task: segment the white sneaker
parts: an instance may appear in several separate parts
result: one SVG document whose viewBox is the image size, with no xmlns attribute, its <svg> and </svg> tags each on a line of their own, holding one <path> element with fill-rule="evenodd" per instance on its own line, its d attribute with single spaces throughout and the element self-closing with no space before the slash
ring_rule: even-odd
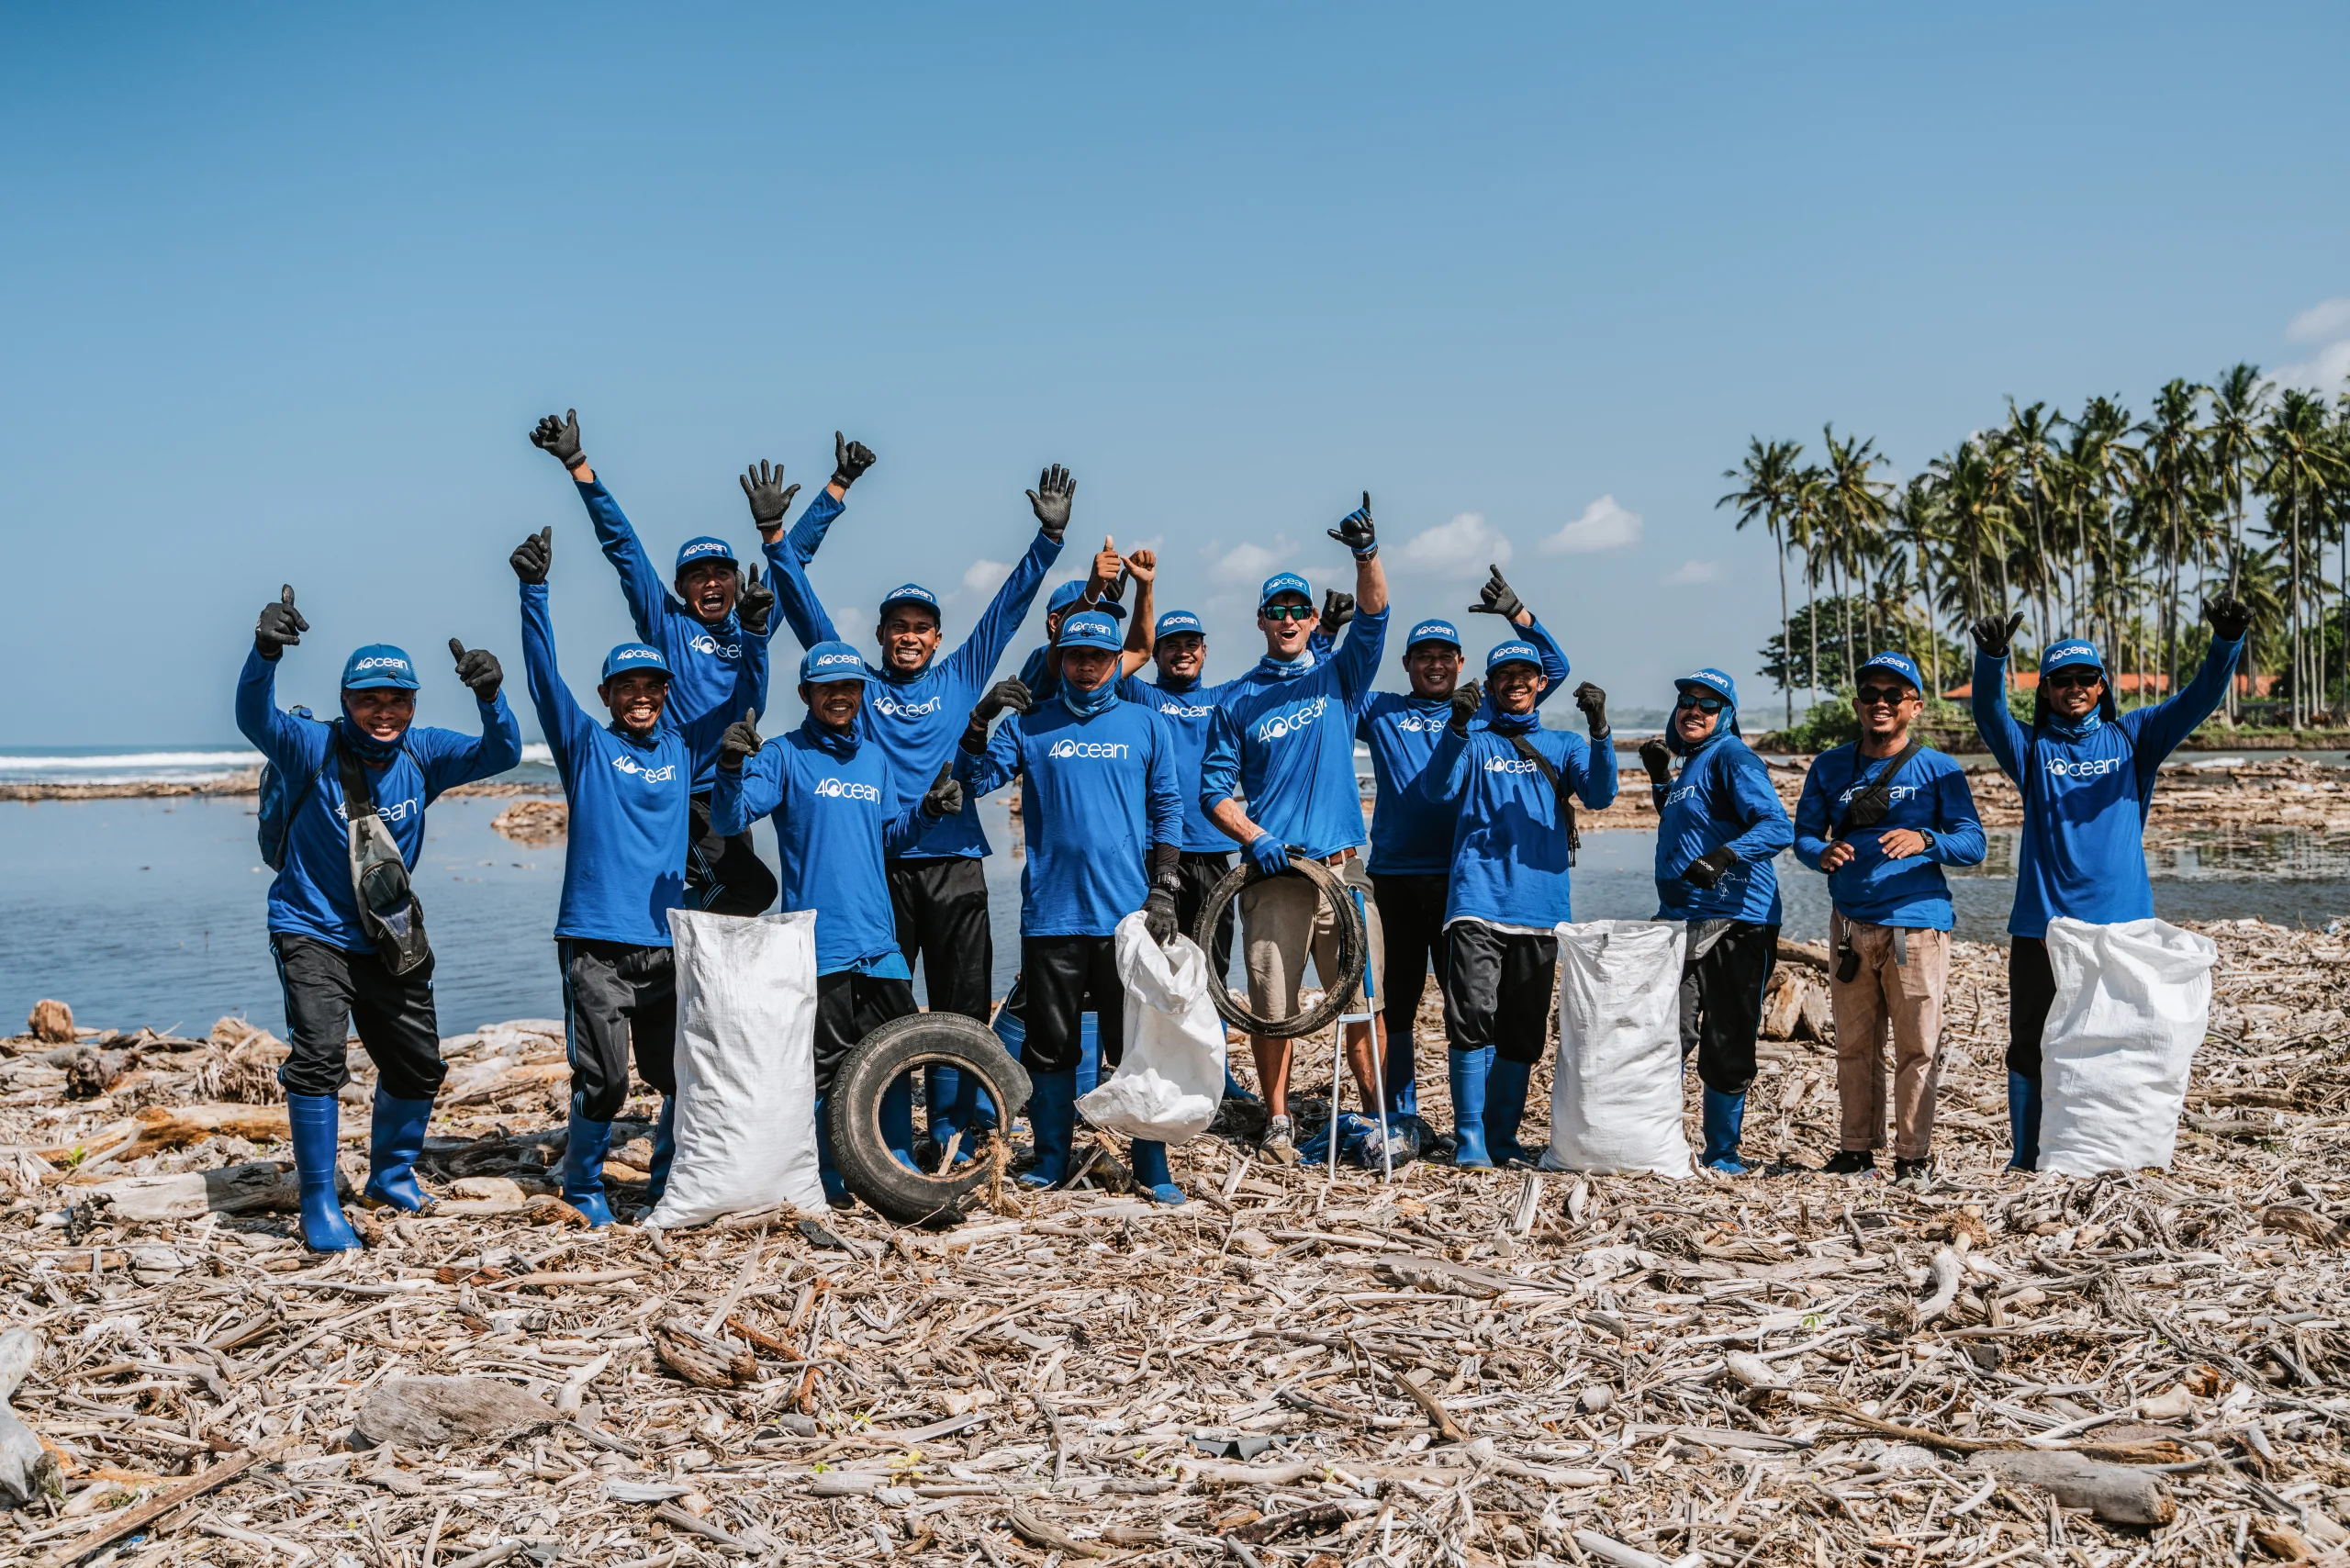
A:
<svg viewBox="0 0 2350 1568">
<path fill-rule="evenodd" d="M 1296 1164 L 1298 1158 L 1293 1140 L 1293 1126 L 1292 1118 L 1286 1114 L 1270 1117 L 1266 1131 L 1259 1142 L 1259 1152 L 1270 1161 L 1284 1165 Z"/>
</svg>

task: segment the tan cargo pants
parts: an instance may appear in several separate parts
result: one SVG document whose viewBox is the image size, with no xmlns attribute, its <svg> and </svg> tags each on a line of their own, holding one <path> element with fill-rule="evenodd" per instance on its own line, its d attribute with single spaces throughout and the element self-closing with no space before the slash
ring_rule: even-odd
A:
<svg viewBox="0 0 2350 1568">
<path fill-rule="evenodd" d="M 1888 1092 L 1884 1041 L 1889 1027 L 1893 1047 L 1891 1091 L 1897 1159 L 1924 1159 L 1930 1153 L 1938 1081 L 1938 1046 L 1952 943 L 1949 932 L 1896 928 L 1848 919 L 1831 911 L 1830 936 L 1831 974 L 1830 997 L 1837 1043 L 1841 1150 L 1874 1151 L 1885 1144 Z M 1859 971 L 1850 982 L 1832 978 L 1846 941 L 1859 958 Z"/>
</svg>

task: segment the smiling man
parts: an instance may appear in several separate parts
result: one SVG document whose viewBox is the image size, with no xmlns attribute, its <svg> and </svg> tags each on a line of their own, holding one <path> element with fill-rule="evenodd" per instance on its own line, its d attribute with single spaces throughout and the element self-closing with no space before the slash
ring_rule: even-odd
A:
<svg viewBox="0 0 2350 1568">
<path fill-rule="evenodd" d="M 1983 616 L 1969 629 L 1976 646 L 1970 703 L 1977 728 L 2000 767 L 2019 787 L 2023 812 L 2011 921 L 2009 1073 L 2013 1169 L 2036 1170 L 2041 1111 L 2042 1042 L 2055 988 L 2044 939 L 2049 920 L 2059 915 L 2100 924 L 2152 917 L 2154 913 L 2142 836 L 2162 761 L 2219 705 L 2244 645 L 2252 613 L 2242 601 L 2223 595 L 2204 606 L 2212 638 L 2202 666 L 2190 685 L 2165 702 L 2120 714 L 2098 648 L 2081 638 L 2058 639 L 2043 651 L 2032 723 L 2027 729 L 2009 713 L 2006 703 L 2007 652 L 2022 615 Z"/>
</svg>

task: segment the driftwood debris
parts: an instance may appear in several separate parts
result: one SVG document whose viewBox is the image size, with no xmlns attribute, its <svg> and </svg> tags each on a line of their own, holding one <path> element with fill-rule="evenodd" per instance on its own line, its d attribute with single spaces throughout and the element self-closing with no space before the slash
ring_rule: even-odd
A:
<svg viewBox="0 0 2350 1568">
<path fill-rule="evenodd" d="M 1991 1450 L 1976 1455 L 1971 1462 L 1976 1468 L 2045 1490 L 2065 1506 L 2091 1509 L 2098 1518 L 2123 1525 L 2157 1526 L 2171 1523 L 2177 1511 L 2161 1474 L 2144 1469 L 2107 1462 L 2067 1452 Z"/>
<path fill-rule="evenodd" d="M 455 1442 L 493 1446 L 519 1434 L 543 1429 L 560 1418 L 555 1409 L 516 1385 L 488 1377 L 395 1377 L 386 1380 L 360 1407 L 352 1425 L 357 1433 L 374 1443 L 431 1449 Z"/>
</svg>

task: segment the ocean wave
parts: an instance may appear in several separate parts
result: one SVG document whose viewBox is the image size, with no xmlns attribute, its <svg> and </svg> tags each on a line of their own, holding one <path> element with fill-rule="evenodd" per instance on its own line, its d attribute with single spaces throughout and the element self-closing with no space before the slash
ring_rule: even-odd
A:
<svg viewBox="0 0 2350 1568">
<path fill-rule="evenodd" d="M 0 754 L 0 773 L 19 772 L 46 773 L 65 770 L 95 770 L 111 772 L 143 769 L 210 768 L 224 772 L 258 767 L 263 759 L 257 751 L 167 751 L 57 756 L 19 756 Z"/>
</svg>

